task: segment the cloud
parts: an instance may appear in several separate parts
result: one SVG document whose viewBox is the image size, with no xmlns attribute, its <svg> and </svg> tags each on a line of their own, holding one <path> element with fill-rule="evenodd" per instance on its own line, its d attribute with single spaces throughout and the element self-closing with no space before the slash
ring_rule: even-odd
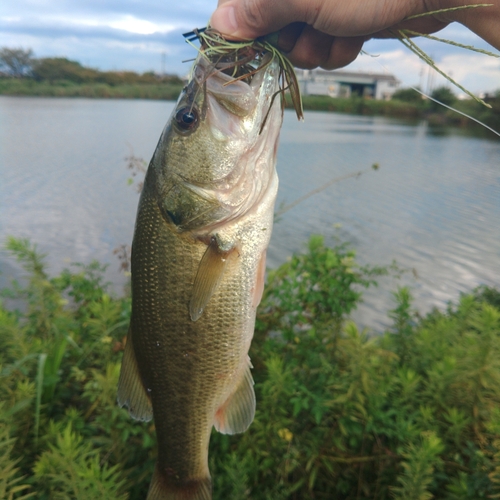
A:
<svg viewBox="0 0 500 500">
<path fill-rule="evenodd" d="M 379 73 L 387 72 L 395 75 L 401 82 L 403 87 L 418 86 L 429 93 L 436 87 L 445 85 L 450 87 L 458 96 L 463 93 L 437 72 L 431 68 L 400 42 L 396 40 L 371 40 L 365 44 L 364 49 L 373 57 L 362 55 L 348 68 Z M 470 91 L 477 93 L 493 91 L 500 88 L 500 59 L 490 56 L 469 51 L 462 48 L 419 37 L 413 41 L 433 59 L 438 67 Z M 477 36 L 462 26 L 457 25 L 446 28 L 439 33 L 439 37 L 453 40 L 466 45 L 472 45 L 479 48 L 499 53 Z"/>
<path fill-rule="evenodd" d="M 365 71 L 375 73 L 387 73 L 395 75 L 404 87 L 418 86 L 421 75 L 424 65 L 419 58 L 406 51 L 400 43 L 396 41 L 389 41 L 393 49 L 382 52 L 372 52 L 368 43 L 365 47 L 366 54 L 361 54 L 349 67 L 349 69 L 360 71 Z"/>
<path fill-rule="evenodd" d="M 37 57 L 66 57 L 100 69 L 131 69 L 139 72 L 152 70 L 161 71 L 161 53 L 167 54 L 167 71 L 184 75 L 189 69 L 181 61 L 194 57 L 194 51 L 185 43 L 182 33 L 205 25 L 216 3 L 199 0 L 191 0 L 187 2 L 177 2 L 173 0 L 146 0 L 139 2 L 132 0 L 84 0 L 69 3 L 62 0 L 19 0 L 4 3 L 0 20 L 0 37 L 4 46 L 32 48 Z"/>
<path fill-rule="evenodd" d="M 157 32 L 164 33 L 175 30 L 175 26 L 166 24 L 157 24 L 143 19 L 139 19 L 130 15 L 125 15 L 120 19 L 109 23 L 109 26 L 113 28 L 139 34 L 150 35 Z"/>
<path fill-rule="evenodd" d="M 464 87 L 480 87 L 483 92 L 489 92 L 500 89 L 500 59 L 487 56 L 468 53 L 469 54 L 452 54 L 444 57 L 440 63 L 440 68 L 455 79 L 459 81 Z"/>
<path fill-rule="evenodd" d="M 184 75 L 189 67 L 181 61 L 195 56 L 194 50 L 185 43 L 182 33 L 196 27 L 205 26 L 211 13 L 216 8 L 216 1 L 196 0 L 182 1 L 172 0 L 82 0 L 75 2 L 64 0 L 18 0 L 3 3 L 0 21 L 0 37 L 4 46 L 33 48 L 37 57 L 64 56 L 100 69 L 131 69 L 136 71 L 161 70 L 161 54 L 166 54 L 168 71 Z M 421 48 L 434 58 L 439 65 L 475 92 L 490 90 L 500 86 L 500 68 L 487 56 L 472 54 L 453 46 L 420 38 L 416 40 Z M 364 45 L 368 52 L 379 57 L 361 56 L 348 68 L 354 70 L 393 73 L 405 86 L 420 85 L 425 88 L 428 81 L 441 82 L 441 77 L 434 76 L 429 80 L 427 67 L 413 54 L 395 40 L 371 40 Z M 491 50 L 488 44 L 462 26 L 454 24 L 439 32 L 439 36 Z"/>
<path fill-rule="evenodd" d="M 206 24 L 212 9 L 210 2 L 202 2 L 194 0 L 187 2 L 175 2 L 174 0 L 137 2 L 132 0 L 114 1 L 101 1 L 85 0 L 68 3 L 60 0 L 48 1 L 18 0 L 14 2 L 6 2 L 1 19 L 5 27 L 15 20 L 21 25 L 26 25 L 28 29 L 35 24 L 52 25 L 63 24 L 75 26 L 81 25 L 117 27 L 121 29 L 130 30 L 138 33 L 149 34 L 164 26 L 173 27 L 193 27 L 193 21 Z"/>
</svg>

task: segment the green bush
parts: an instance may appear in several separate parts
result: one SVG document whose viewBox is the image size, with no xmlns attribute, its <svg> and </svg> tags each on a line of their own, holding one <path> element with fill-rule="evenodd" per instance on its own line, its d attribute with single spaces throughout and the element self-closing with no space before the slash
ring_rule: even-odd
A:
<svg viewBox="0 0 500 500">
<path fill-rule="evenodd" d="M 388 101 L 383 100 L 367 99 L 358 96 L 354 96 L 349 98 L 334 98 L 324 95 L 306 95 L 302 97 L 304 109 L 308 110 L 336 112 L 370 116 L 382 116 L 412 119 L 422 116 L 423 107 L 421 103 L 409 102 L 404 102 L 396 99 Z M 289 109 L 293 107 L 291 100 L 288 94 L 286 96 L 286 105 Z"/>
<path fill-rule="evenodd" d="M 441 86 L 433 90 L 431 94 L 432 98 L 446 105 L 451 106 L 457 101 L 457 98 L 453 92 L 449 87 L 445 86 Z M 437 110 L 441 109 L 441 105 L 433 101 L 432 100 L 431 105 L 432 108 Z"/>
<path fill-rule="evenodd" d="M 268 284 L 258 314 L 255 337 L 251 350 L 257 402 L 256 419 L 246 433 L 232 437 L 214 432 L 210 447 L 210 465 L 214 482 L 214 499 L 290 500 L 307 499 L 482 499 L 500 497 L 500 291 L 484 287 L 460 297 L 459 303 L 421 318 L 412 310 L 410 291 L 401 288 L 394 295 L 396 307 L 388 313 L 394 325 L 384 334 L 371 338 L 348 318 L 360 300 L 362 288 L 372 285 L 384 269 L 357 266 L 354 253 L 344 246 L 328 248 L 320 237 L 311 238 L 307 254 L 295 256 L 268 275 Z M 102 265 L 76 266 L 51 279 L 46 273 L 43 258 L 27 240 L 9 239 L 7 246 L 25 268 L 26 279 L 3 292 L 6 304 L 23 299 L 21 310 L 0 306 L 0 497 L 12 499 L 105 498 L 138 500 L 145 497 L 155 460 L 154 425 L 133 421 L 115 402 L 119 369 L 130 312 L 130 299 L 111 296 L 102 278 Z"/>
<path fill-rule="evenodd" d="M 398 100 L 403 102 L 412 103 L 418 105 L 422 105 L 423 98 L 422 94 L 421 94 L 412 88 L 401 88 L 396 90 L 391 97 L 392 100 Z"/>
</svg>

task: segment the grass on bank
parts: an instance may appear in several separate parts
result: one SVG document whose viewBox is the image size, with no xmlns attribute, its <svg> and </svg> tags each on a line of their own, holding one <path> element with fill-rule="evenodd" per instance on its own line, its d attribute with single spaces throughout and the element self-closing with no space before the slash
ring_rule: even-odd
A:
<svg viewBox="0 0 500 500">
<path fill-rule="evenodd" d="M 304 110 L 326 111 L 368 116 L 381 116 L 413 120 L 425 119 L 432 125 L 444 125 L 462 127 L 479 127 L 479 125 L 461 115 L 422 98 L 418 93 L 411 89 L 400 89 L 391 100 L 376 100 L 353 96 L 349 98 L 333 98 L 328 96 L 312 95 L 302 96 Z M 183 83 L 175 81 L 160 83 L 114 83 L 92 82 L 80 83 L 66 80 L 40 81 L 28 78 L 0 78 L 0 95 L 63 97 L 113 98 L 176 100 L 183 87 Z M 500 91 L 486 100 L 493 108 L 489 109 L 471 99 L 459 100 L 445 87 L 436 89 L 438 98 L 444 89 L 445 102 L 458 110 L 470 115 L 496 130 L 500 130 Z M 290 96 L 286 95 L 286 107 L 293 108 Z"/>
<path fill-rule="evenodd" d="M 113 85 L 106 83 L 78 83 L 67 81 L 62 81 L 51 83 L 47 81 L 36 81 L 32 79 L 8 79 L 4 78 L 0 80 L 0 94 L 6 95 L 27 96 L 70 97 L 109 98 L 151 99 L 166 100 L 176 100 L 182 89 L 182 83 L 150 83 L 146 84 L 134 83 L 120 83 Z"/>
<path fill-rule="evenodd" d="M 410 103 L 398 100 L 382 100 L 366 99 L 358 96 L 354 96 L 349 98 L 333 98 L 328 96 L 318 95 L 306 95 L 302 97 L 304 109 L 318 111 L 326 111 L 352 114 L 356 115 L 396 117 L 405 118 L 418 118 L 422 116 L 422 107 L 414 103 Z M 287 95 L 287 107 L 291 106 Z"/>
<path fill-rule="evenodd" d="M 350 499 L 445 500 L 500 498 L 500 292 L 485 287 L 462 296 L 444 312 L 434 311 L 424 317 L 415 316 L 407 288 L 394 293 L 395 308 L 388 312 L 393 326 L 381 336 L 370 338 L 348 318 L 361 299 L 361 288 L 373 285 L 384 269 L 357 266 L 354 252 L 344 246 L 328 248 L 319 236 L 311 238 L 307 251 L 269 273 L 251 350 L 258 412 L 249 430 L 240 436 L 227 436 L 214 433 L 210 447 L 210 463 L 214 484 L 214 499 L 255 500 Z M 27 273 L 24 284 L 16 283 L 2 294 L 7 298 L 24 301 L 20 311 L 0 306 L 0 498 L 77 499 L 109 498 L 137 500 L 144 499 L 156 457 L 153 424 L 133 421 L 116 404 L 116 388 L 130 311 L 130 297 L 114 297 L 106 288 L 100 263 L 73 267 L 52 278 L 47 273 L 42 255 L 26 240 L 10 239 L 7 247 Z"/>
<path fill-rule="evenodd" d="M 427 99 L 422 98 L 422 96 L 412 89 L 400 89 L 390 101 L 383 100 L 365 99 L 358 96 L 347 98 L 334 98 L 327 96 L 302 96 L 304 109 L 311 110 L 336 112 L 368 116 L 381 116 L 406 119 L 425 119 L 432 125 L 444 125 L 462 127 L 477 127 L 481 126 L 464 116 Z M 470 99 L 459 100 L 447 87 L 442 87 L 435 90 L 431 96 L 454 108 L 475 118 L 500 132 L 500 91 L 484 100 L 492 107 L 488 109 L 480 103 Z M 288 99 L 287 106 L 291 106 Z"/>
</svg>

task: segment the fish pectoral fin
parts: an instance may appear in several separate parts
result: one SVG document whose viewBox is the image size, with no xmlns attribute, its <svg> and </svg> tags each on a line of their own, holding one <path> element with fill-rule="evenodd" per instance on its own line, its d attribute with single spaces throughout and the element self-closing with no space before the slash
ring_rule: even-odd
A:
<svg viewBox="0 0 500 500">
<path fill-rule="evenodd" d="M 152 419 L 153 414 L 151 401 L 141 379 L 129 329 L 123 357 L 118 387 L 117 398 L 118 403 L 121 407 L 125 406 L 129 409 L 129 414 L 135 419 L 143 421 L 148 421 Z"/>
<path fill-rule="evenodd" d="M 227 251 L 221 249 L 216 237 L 212 237 L 211 241 L 200 262 L 194 283 L 192 295 L 189 306 L 189 312 L 192 321 L 197 321 L 200 317 L 213 294 L 217 289 L 221 282 L 230 257 L 235 251 L 234 247 Z"/>
<path fill-rule="evenodd" d="M 253 379 L 250 371 L 251 365 L 249 359 L 248 364 L 245 370 L 242 378 L 236 390 L 220 408 L 216 412 L 214 425 L 217 431 L 224 434 L 233 434 L 245 432 L 254 419 L 256 404 Z"/>
</svg>

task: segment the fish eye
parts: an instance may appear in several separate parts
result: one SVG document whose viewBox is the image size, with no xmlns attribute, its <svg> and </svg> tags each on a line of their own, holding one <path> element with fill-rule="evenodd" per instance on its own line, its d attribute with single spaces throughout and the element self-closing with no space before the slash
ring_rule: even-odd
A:
<svg viewBox="0 0 500 500">
<path fill-rule="evenodd" d="M 191 107 L 183 107 L 176 112 L 175 119 L 177 124 L 182 130 L 187 131 L 193 131 L 197 127 L 198 123 L 199 116 L 197 110 Z"/>
</svg>

